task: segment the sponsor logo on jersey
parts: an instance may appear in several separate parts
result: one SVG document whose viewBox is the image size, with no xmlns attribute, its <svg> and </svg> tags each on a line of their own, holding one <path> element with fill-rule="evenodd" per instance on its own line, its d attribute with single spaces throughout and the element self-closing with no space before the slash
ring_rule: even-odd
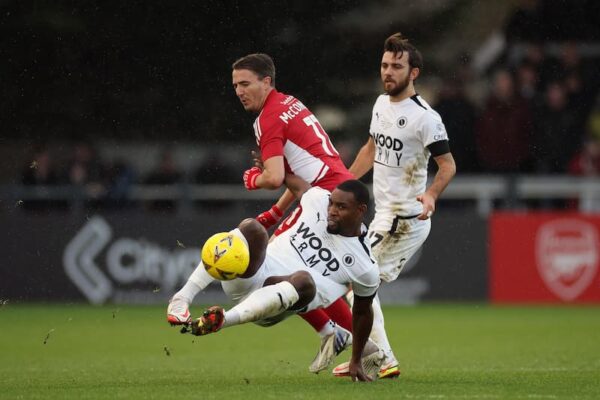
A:
<svg viewBox="0 0 600 400">
<path fill-rule="evenodd" d="M 446 133 L 444 125 L 442 123 L 438 123 L 437 125 L 436 123 L 436 129 L 438 133 L 436 134 L 434 134 L 434 141 L 447 140 L 447 133 Z"/>
<path fill-rule="evenodd" d="M 387 135 L 380 133 L 371 133 L 376 146 L 375 161 L 382 164 L 399 168 L 402 155 L 402 150 L 404 146 L 401 140 L 397 138 L 393 138 Z"/>
<path fill-rule="evenodd" d="M 332 251 L 324 245 L 324 241 L 313 232 L 310 227 L 301 222 L 300 226 L 296 229 L 296 233 L 290 236 L 290 243 L 297 252 L 305 264 L 310 268 L 320 268 L 322 276 L 328 276 L 333 272 L 338 270 L 340 266 L 339 262 Z"/>
<path fill-rule="evenodd" d="M 293 101 L 294 99 L 294 97 L 290 95 L 288 95 L 284 100 L 280 102 L 280 104 L 285 105 L 286 105 Z"/>
<path fill-rule="evenodd" d="M 407 124 L 407 118 L 405 116 L 401 116 L 401 117 L 397 119 L 396 124 L 399 128 L 404 128 Z"/>
<path fill-rule="evenodd" d="M 296 101 L 290 105 L 288 109 L 280 114 L 279 117 L 284 123 L 288 124 L 291 119 L 292 119 L 299 114 L 304 110 L 307 109 L 305 105 L 299 101 Z"/>
<path fill-rule="evenodd" d="M 594 226 L 581 220 L 571 219 L 562 219 L 546 223 L 539 228 L 536 239 L 536 257 L 538 270 L 542 279 L 551 292 L 563 300 L 568 301 L 574 300 L 588 288 L 596 275 L 599 263 L 598 234 Z"/>
</svg>

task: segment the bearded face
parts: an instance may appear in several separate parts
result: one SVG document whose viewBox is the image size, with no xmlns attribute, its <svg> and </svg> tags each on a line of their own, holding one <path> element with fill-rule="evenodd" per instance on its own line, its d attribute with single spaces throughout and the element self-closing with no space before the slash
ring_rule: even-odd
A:
<svg viewBox="0 0 600 400">
<path fill-rule="evenodd" d="M 409 55 L 408 52 L 397 53 L 389 52 L 385 52 L 383 55 L 381 65 L 381 78 L 385 93 L 392 97 L 400 95 L 408 88 L 411 83 L 411 70 L 408 59 Z"/>
</svg>

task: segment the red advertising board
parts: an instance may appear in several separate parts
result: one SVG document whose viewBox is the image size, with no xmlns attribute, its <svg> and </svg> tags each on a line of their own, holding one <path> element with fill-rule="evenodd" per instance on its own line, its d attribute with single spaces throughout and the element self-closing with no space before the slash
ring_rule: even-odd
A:
<svg viewBox="0 0 600 400">
<path fill-rule="evenodd" d="M 574 213 L 516 213 L 500 212 L 492 215 L 490 221 L 490 299 L 497 303 L 522 302 L 553 303 L 600 303 L 600 215 L 586 215 Z"/>
</svg>

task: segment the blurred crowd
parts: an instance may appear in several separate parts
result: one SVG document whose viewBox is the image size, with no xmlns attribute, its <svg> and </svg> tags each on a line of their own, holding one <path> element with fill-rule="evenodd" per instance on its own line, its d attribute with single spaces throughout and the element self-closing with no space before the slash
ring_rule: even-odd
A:
<svg viewBox="0 0 600 400">
<path fill-rule="evenodd" d="M 494 173 L 501 174 L 566 174 L 592 176 L 600 175 L 600 107 L 598 99 L 600 80 L 598 64 L 584 59 L 580 54 L 577 43 L 571 42 L 561 44 L 558 58 L 547 54 L 542 42 L 520 42 L 516 57 L 509 52 L 489 73 L 489 89 L 482 104 L 478 104 L 469 97 L 467 87 L 471 78 L 469 67 L 459 68 L 450 76 L 446 78 L 433 106 L 442 116 L 451 140 L 451 147 L 460 174 Z M 132 184 L 164 185 L 184 183 L 211 184 L 240 183 L 239 174 L 240 166 L 228 164 L 216 153 L 210 153 L 192 172 L 179 167 L 172 150 L 166 147 L 158 160 L 149 161 L 154 167 L 142 176 L 125 160 L 105 162 L 90 142 L 73 143 L 70 157 L 58 164 L 49 149 L 42 146 L 34 150 L 31 162 L 24 166 L 21 180 L 24 185 L 73 185 L 84 189 L 87 196 L 94 199 L 93 204 L 108 207 L 128 205 L 127 195 Z M 146 204 L 149 208 L 163 210 L 174 209 L 174 201 L 159 200 Z M 346 163 L 350 163 L 356 150 L 347 143 L 340 143 Z"/>
<path fill-rule="evenodd" d="M 72 145 L 70 157 L 60 162 L 55 159 L 50 148 L 41 146 L 33 151 L 32 161 L 23 167 L 21 182 L 24 186 L 50 186 L 65 185 L 78 188 L 86 199 L 86 207 L 119 208 L 133 205 L 128 196 L 133 184 L 158 185 L 176 185 L 184 183 L 201 184 L 219 184 L 240 183 L 241 179 L 233 166 L 228 164 L 215 152 L 204 159 L 194 171 L 187 171 L 178 166 L 173 149 L 167 147 L 163 149 L 158 160 L 149 161 L 154 167 L 144 174 L 139 174 L 133 166 L 125 160 L 106 161 L 100 157 L 96 148 L 89 142 L 79 142 Z M 154 210 L 175 211 L 176 203 L 170 200 L 153 200 L 145 203 L 146 208 Z M 41 200 L 24 203 L 24 207 L 39 210 L 49 206 L 67 208 L 67 202 Z"/>
<path fill-rule="evenodd" d="M 442 115 L 451 139 L 451 145 L 460 173 L 475 173 L 592 174 L 600 173 L 600 161 L 598 151 L 600 144 L 600 109 L 597 98 L 600 79 L 598 64 L 581 56 L 577 42 L 560 43 L 559 57 L 549 56 L 544 44 L 539 42 L 521 42 L 508 50 L 507 55 L 488 72 L 490 87 L 482 105 L 473 103 L 467 94 L 468 74 L 456 74 L 445 80 L 437 103 L 433 107 Z"/>
<path fill-rule="evenodd" d="M 524 0 L 507 21 L 504 32 L 505 45 L 503 53 L 479 76 L 474 76 L 469 56 L 464 56 L 442 79 L 442 85 L 431 105 L 441 114 L 449 134 L 452 152 L 456 160 L 459 175 L 468 174 L 564 174 L 592 176 L 600 175 L 600 100 L 598 95 L 600 86 L 600 42 L 591 43 L 592 51 L 582 51 L 593 36 L 581 31 L 582 40 L 562 42 L 552 35 L 552 26 L 545 22 L 548 18 L 542 14 L 554 10 L 549 6 L 541 12 L 539 6 L 550 3 Z M 168 144 L 158 159 L 146 162 L 154 168 L 142 174 L 127 160 L 103 160 L 90 141 L 72 144 L 68 159 L 54 159 L 51 149 L 41 146 L 36 148 L 22 172 L 21 183 L 25 185 L 72 185 L 83 189 L 96 205 L 121 207 L 128 204 L 128 192 L 133 184 L 166 185 L 185 183 L 214 184 L 241 183 L 240 172 L 244 166 L 230 164 L 216 152 L 198 160 L 193 170 L 182 168 Z M 335 143 L 344 155 L 344 161 L 350 164 L 364 137 L 354 143 Z M 482 96 L 473 96 L 469 89 L 475 80 L 489 84 Z M 148 203 L 148 208 L 166 210 L 174 208 L 173 201 L 162 200 Z"/>
</svg>

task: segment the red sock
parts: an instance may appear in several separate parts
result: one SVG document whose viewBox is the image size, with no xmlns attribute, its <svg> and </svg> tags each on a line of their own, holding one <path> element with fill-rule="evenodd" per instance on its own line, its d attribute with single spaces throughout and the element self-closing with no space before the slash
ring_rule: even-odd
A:
<svg viewBox="0 0 600 400">
<path fill-rule="evenodd" d="M 352 314 L 349 306 L 344 300 L 342 296 L 328 307 L 324 309 L 326 313 L 335 323 L 352 332 Z"/>
<path fill-rule="evenodd" d="M 325 326 L 330 319 L 327 313 L 322 309 L 316 309 L 306 313 L 298 314 L 307 322 L 318 332 Z"/>
</svg>

